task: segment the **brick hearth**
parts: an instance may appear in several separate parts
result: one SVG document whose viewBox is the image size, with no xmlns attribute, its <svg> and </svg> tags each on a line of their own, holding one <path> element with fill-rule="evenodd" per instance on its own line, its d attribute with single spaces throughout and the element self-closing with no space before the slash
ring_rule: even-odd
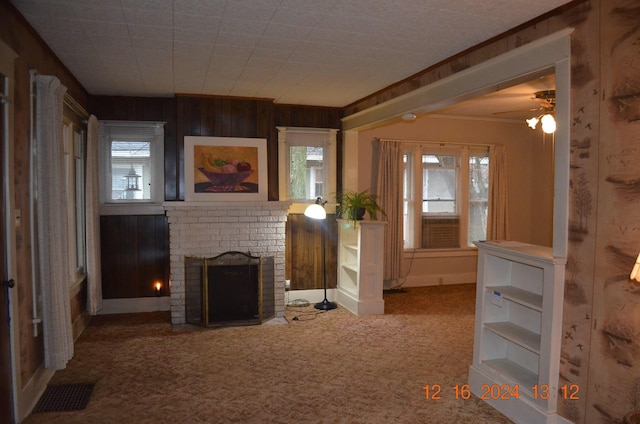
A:
<svg viewBox="0 0 640 424">
<path fill-rule="evenodd" d="M 289 202 L 165 202 L 164 206 L 169 223 L 170 233 L 171 316 L 172 324 L 185 324 L 184 256 L 194 256 L 206 258 L 215 256 L 228 251 L 244 251 L 256 256 L 273 256 L 275 261 L 275 311 L 276 317 L 283 317 L 285 308 L 285 228 Z"/>
</svg>

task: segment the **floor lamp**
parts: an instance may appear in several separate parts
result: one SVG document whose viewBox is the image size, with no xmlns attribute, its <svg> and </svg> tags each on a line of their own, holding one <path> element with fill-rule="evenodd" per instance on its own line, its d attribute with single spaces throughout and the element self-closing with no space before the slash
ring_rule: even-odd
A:
<svg viewBox="0 0 640 424">
<path fill-rule="evenodd" d="M 326 212 L 323 206 L 328 202 L 324 201 L 323 202 L 321 197 L 317 197 L 315 203 L 308 206 L 305 210 L 304 215 L 313 219 L 322 220 L 322 226 L 321 230 L 322 238 L 322 262 L 323 278 L 324 300 L 315 304 L 314 307 L 320 310 L 331 310 L 337 308 L 337 303 L 328 301 L 327 296 L 326 269 L 326 249 L 325 242 Z"/>
</svg>

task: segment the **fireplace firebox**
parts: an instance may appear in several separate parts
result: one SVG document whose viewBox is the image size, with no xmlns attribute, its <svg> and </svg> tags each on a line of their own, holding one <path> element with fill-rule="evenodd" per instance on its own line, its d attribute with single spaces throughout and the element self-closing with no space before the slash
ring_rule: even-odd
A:
<svg viewBox="0 0 640 424">
<path fill-rule="evenodd" d="M 275 275 L 274 258 L 270 256 L 264 257 L 253 256 L 249 253 L 233 251 L 220 254 L 212 258 L 185 257 L 185 319 L 187 323 L 204 326 L 243 325 L 259 324 L 275 316 Z"/>
</svg>

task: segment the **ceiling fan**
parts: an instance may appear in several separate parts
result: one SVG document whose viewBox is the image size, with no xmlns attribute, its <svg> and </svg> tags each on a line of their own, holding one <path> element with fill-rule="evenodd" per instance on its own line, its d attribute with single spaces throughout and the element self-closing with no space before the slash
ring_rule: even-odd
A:
<svg viewBox="0 0 640 424">
<path fill-rule="evenodd" d="M 532 112 L 537 113 L 532 117 L 525 120 L 530 128 L 535 129 L 538 123 L 541 123 L 542 129 L 545 133 L 551 133 L 555 132 L 556 124 L 554 116 L 555 112 L 555 105 L 556 101 L 555 90 L 543 90 L 534 93 L 534 97 L 532 99 L 539 103 L 540 107 L 521 110 L 502 112 L 497 112 L 496 114 L 512 113 L 517 112 Z"/>
<path fill-rule="evenodd" d="M 556 100 L 555 95 L 555 90 L 545 90 L 534 93 L 535 99 L 540 100 L 542 104 L 540 109 L 544 113 L 526 120 L 527 123 L 530 128 L 535 129 L 539 121 L 543 131 L 548 134 L 554 133 L 556 129 L 556 122 L 554 117 Z"/>
</svg>

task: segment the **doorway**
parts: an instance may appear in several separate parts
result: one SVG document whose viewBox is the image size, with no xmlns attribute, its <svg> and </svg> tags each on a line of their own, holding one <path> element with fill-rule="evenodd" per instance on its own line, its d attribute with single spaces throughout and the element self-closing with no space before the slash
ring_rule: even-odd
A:
<svg viewBox="0 0 640 424">
<path fill-rule="evenodd" d="M 2 207 L 0 207 L 0 280 L 1 284 L 0 291 L 0 411 L 12 411 L 13 390 L 12 385 L 11 333 L 10 329 L 9 282 L 8 265 L 7 261 L 8 255 L 8 234 L 6 224 L 8 197 L 5 189 L 9 184 L 6 165 L 7 145 L 6 128 L 7 130 L 8 79 L 0 73 L 0 92 L 2 96 L 0 103 L 0 132 L 1 136 L 0 151 L 0 164 L 2 164 L 2 183 L 0 191 L 0 199 Z M 12 414 L 0 414 L 0 424 L 13 423 Z"/>
<path fill-rule="evenodd" d="M 554 139 L 553 183 L 554 191 L 552 248 L 554 257 L 566 258 L 568 237 L 569 175 L 569 142 L 570 52 L 570 35 L 573 29 L 566 29 L 537 40 L 431 84 L 385 102 L 343 118 L 344 150 L 343 163 L 357 164 L 359 155 L 358 146 L 359 132 L 397 121 L 407 113 L 419 114 L 433 112 L 466 100 L 470 100 L 543 75 L 555 74 L 555 116 L 558 124 Z M 345 172 L 343 186 L 347 188 L 359 187 L 358 173 Z"/>
</svg>

